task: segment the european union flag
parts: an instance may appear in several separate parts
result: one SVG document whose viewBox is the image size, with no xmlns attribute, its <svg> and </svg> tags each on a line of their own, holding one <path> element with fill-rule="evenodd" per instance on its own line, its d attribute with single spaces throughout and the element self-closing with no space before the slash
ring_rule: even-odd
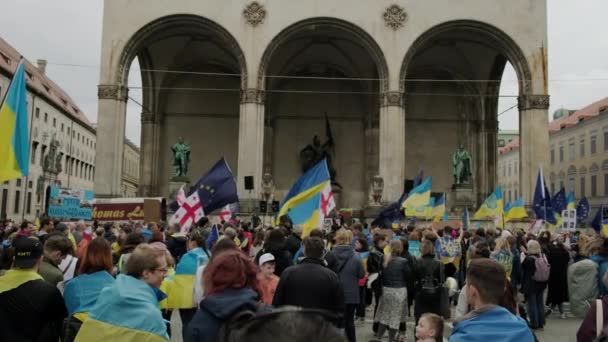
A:
<svg viewBox="0 0 608 342">
<path fill-rule="evenodd" d="M 577 207 L 576 210 L 577 216 L 577 220 L 582 221 L 588 218 L 590 210 L 590 205 L 588 199 L 584 196 L 579 202 Z"/>
<path fill-rule="evenodd" d="M 562 211 L 567 209 L 567 202 L 564 188 L 561 188 L 553 197 L 551 202 L 552 206 L 552 210 L 556 213 L 560 215 Z"/>
<path fill-rule="evenodd" d="M 601 205 L 596 214 L 594 218 L 591 223 L 591 227 L 597 232 L 601 232 L 603 224 L 603 205 Z"/>
<path fill-rule="evenodd" d="M 397 202 L 392 203 L 383 209 L 374 220 L 371 224 L 373 226 L 379 226 L 387 228 L 391 227 L 392 222 L 401 221 L 405 219 L 405 215 L 401 209 L 401 206 L 407 195 L 404 191 Z"/>
<path fill-rule="evenodd" d="M 208 251 L 209 249 L 210 251 L 219 238 L 219 234 L 217 225 L 214 224 L 210 234 L 207 238 L 206 243 Z"/>
<path fill-rule="evenodd" d="M 540 169 L 537 177 L 537 181 L 534 194 L 533 205 L 533 209 L 535 213 L 537 218 L 545 220 L 551 224 L 556 224 L 557 221 L 553 213 L 551 202 L 551 197 L 549 191 L 544 182 L 542 171 Z"/>
<path fill-rule="evenodd" d="M 203 207 L 204 212 L 208 214 L 229 204 L 234 203 L 239 201 L 236 183 L 232 171 L 223 157 L 204 175 L 198 180 L 196 184 L 191 187 L 188 193 L 188 196 L 197 191 Z M 177 210 L 177 202 L 173 202 L 170 207 Z"/>
</svg>

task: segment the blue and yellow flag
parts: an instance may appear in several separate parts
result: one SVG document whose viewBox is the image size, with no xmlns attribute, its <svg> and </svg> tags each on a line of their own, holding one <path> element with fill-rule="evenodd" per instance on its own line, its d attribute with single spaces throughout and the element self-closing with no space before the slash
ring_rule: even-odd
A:
<svg viewBox="0 0 608 342">
<path fill-rule="evenodd" d="M 196 308 L 199 304 L 194 302 L 193 297 L 196 274 L 198 267 L 208 262 L 208 256 L 202 248 L 198 247 L 189 251 L 181 257 L 176 267 L 174 276 L 165 278 L 161 286 L 161 290 L 166 293 L 167 298 L 161 302 L 161 308 L 166 309 L 185 309 Z"/>
<path fill-rule="evenodd" d="M 322 193 L 323 189 L 327 186 L 330 186 L 330 177 L 326 160 L 324 159 L 299 178 L 289 191 L 281 203 L 279 212 L 276 218 L 276 224 L 278 224 L 280 218 L 285 215 L 288 215 L 294 225 L 298 224 L 303 226 L 303 230 L 302 237 L 306 237 L 313 229 L 318 228 Z"/>
<path fill-rule="evenodd" d="M 28 121 L 27 112 L 27 97 L 25 73 L 25 68 L 23 58 L 18 65 L 6 95 L 4 101 L 0 106 L 0 182 L 17 178 L 28 176 L 29 160 Z"/>
<path fill-rule="evenodd" d="M 445 192 L 435 204 L 433 208 L 432 213 L 433 220 L 434 222 L 438 222 L 444 217 L 446 213 L 445 200 Z"/>
<path fill-rule="evenodd" d="M 503 214 L 503 203 L 502 190 L 501 186 L 498 186 L 495 191 L 495 192 L 490 195 L 475 214 L 474 217 L 476 219 L 481 219 L 493 216 L 498 216 Z"/>
<path fill-rule="evenodd" d="M 567 209 L 575 209 L 575 199 L 574 192 L 569 192 L 566 198 L 567 205 Z"/>
<path fill-rule="evenodd" d="M 403 202 L 402 207 L 405 208 L 405 212 L 406 216 L 416 216 L 420 211 L 424 212 L 424 208 L 429 204 L 430 200 L 430 196 L 432 181 L 432 177 L 427 177 L 422 183 L 411 190 L 406 200 Z"/>
<path fill-rule="evenodd" d="M 506 205 L 504 209 L 504 221 L 507 222 L 513 219 L 527 218 L 527 213 L 524 206 L 524 201 L 523 197 L 515 201 Z"/>
</svg>

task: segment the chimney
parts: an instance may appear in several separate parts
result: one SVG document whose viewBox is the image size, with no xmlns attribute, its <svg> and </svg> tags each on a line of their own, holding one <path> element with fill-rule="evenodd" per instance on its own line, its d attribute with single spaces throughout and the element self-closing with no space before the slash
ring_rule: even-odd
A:
<svg viewBox="0 0 608 342">
<path fill-rule="evenodd" d="M 47 62 L 47 60 L 43 59 L 38 59 L 37 62 L 37 67 L 42 74 L 45 75 L 46 68 Z"/>
</svg>

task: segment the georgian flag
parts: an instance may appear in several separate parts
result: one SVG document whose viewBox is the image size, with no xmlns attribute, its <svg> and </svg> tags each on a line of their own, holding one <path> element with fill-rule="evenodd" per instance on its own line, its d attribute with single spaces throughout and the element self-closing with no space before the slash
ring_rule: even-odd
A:
<svg viewBox="0 0 608 342">
<path fill-rule="evenodd" d="M 181 227 L 180 231 L 185 234 L 188 234 L 192 225 L 196 224 L 199 220 L 205 216 L 201 202 L 197 191 L 196 191 L 188 197 L 180 204 L 180 208 L 176 211 L 171 221 L 178 223 Z M 178 196 L 179 199 L 179 193 Z"/>
<path fill-rule="evenodd" d="M 222 208 L 219 214 L 220 218 L 221 221 L 228 222 L 228 221 L 232 216 L 231 206 L 232 205 L 228 204 Z"/>
<path fill-rule="evenodd" d="M 323 227 L 324 220 L 332 210 L 336 208 L 335 200 L 331 188 L 330 182 L 327 182 L 327 184 L 324 188 L 321 193 L 319 213 L 319 227 Z"/>
<path fill-rule="evenodd" d="M 184 189 L 184 185 L 182 183 L 182 185 L 178 191 L 177 192 L 176 196 L 176 200 L 179 206 L 183 206 L 182 205 L 187 199 L 185 195 Z"/>
</svg>

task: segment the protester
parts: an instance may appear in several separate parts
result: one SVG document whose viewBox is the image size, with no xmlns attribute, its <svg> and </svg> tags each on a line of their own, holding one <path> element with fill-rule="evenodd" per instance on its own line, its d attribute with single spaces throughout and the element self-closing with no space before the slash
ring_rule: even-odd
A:
<svg viewBox="0 0 608 342">
<path fill-rule="evenodd" d="M 502 237 L 495 240 L 495 247 L 493 252 L 491 253 L 490 258 L 496 261 L 502 265 L 505 269 L 507 277 L 510 281 L 513 267 L 513 254 L 507 239 Z"/>
<path fill-rule="evenodd" d="M 125 265 L 124 274 L 119 274 L 114 284 L 103 289 L 76 337 L 76 342 L 111 341 L 115 342 L 140 341 L 168 341 L 167 327 L 159 309 L 159 301 L 166 297 L 159 289 L 167 271 L 166 255 L 164 251 L 142 244 L 136 248 L 131 254 Z"/>
<path fill-rule="evenodd" d="M 590 304 L 598 297 L 599 293 L 597 278 L 599 269 L 598 264 L 589 258 L 598 249 L 601 242 L 600 238 L 594 239 L 588 239 L 584 234 L 579 241 L 579 247 L 578 260 L 568 268 L 568 290 L 570 306 L 570 312 L 576 317 L 580 318 L 584 317 Z"/>
<path fill-rule="evenodd" d="M 591 257 L 591 259 L 598 264 L 598 284 L 599 294 L 602 296 L 608 294 L 608 286 L 602 282 L 603 277 L 608 271 L 608 237 L 604 237 L 602 240 L 602 244 L 597 254 Z"/>
<path fill-rule="evenodd" d="M 286 249 L 290 252 L 292 256 L 295 255 L 300 248 L 302 243 L 302 239 L 301 236 L 303 231 L 303 227 L 300 225 L 295 225 L 292 231 L 289 235 L 286 240 Z"/>
<path fill-rule="evenodd" d="M 113 224 L 111 223 L 106 223 L 103 228 L 104 228 L 104 233 L 103 237 L 111 243 L 115 242 L 117 239 L 117 238 L 112 228 L 113 228 Z"/>
<path fill-rule="evenodd" d="M 144 243 L 144 238 L 142 234 L 133 232 L 127 235 L 125 243 L 121 248 L 118 253 L 113 255 L 113 263 L 116 265 L 118 273 L 123 273 L 123 269 L 131 254 L 135 249 L 140 244 Z"/>
<path fill-rule="evenodd" d="M 285 237 L 282 231 L 278 229 L 272 229 L 267 235 L 262 250 L 259 251 L 255 258 L 255 262 L 259 263 L 260 256 L 267 253 L 271 253 L 275 258 L 275 274 L 280 277 L 283 271 L 288 267 L 292 265 L 292 257 L 290 253 L 287 249 L 285 243 Z"/>
<path fill-rule="evenodd" d="M 185 342 L 214 342 L 218 340 L 218 333 L 222 324 L 229 320 L 240 311 L 249 310 L 254 311 L 258 310 L 259 295 L 257 285 L 257 266 L 251 262 L 249 258 L 239 251 L 226 251 L 213 258 L 205 270 L 203 278 L 204 286 L 204 298 L 200 303 L 198 310 L 186 328 L 184 338 Z"/>
<path fill-rule="evenodd" d="M 279 281 L 279 277 L 274 274 L 275 266 L 274 257 L 271 253 L 266 253 L 260 257 L 259 264 L 260 270 L 257 275 L 258 285 L 261 295 L 261 302 L 268 305 L 272 305 L 274 294 Z"/>
<path fill-rule="evenodd" d="M 388 342 L 396 341 L 396 336 L 401 322 L 405 322 L 407 316 L 408 300 L 407 285 L 413 278 L 413 271 L 410 267 L 407 259 L 400 257 L 404 249 L 400 240 L 393 240 L 390 244 L 391 254 L 386 257 L 382 281 L 383 288 L 378 310 L 374 319 L 379 325 L 376 337 L 378 341 L 383 337 L 385 331 L 388 330 Z"/>
<path fill-rule="evenodd" d="M 326 267 L 323 259 L 324 251 L 324 244 L 323 240 L 317 237 L 308 237 L 304 239 L 304 259 L 297 265 L 287 268 L 280 278 L 273 300 L 273 306 L 282 306 L 286 305 L 317 309 L 323 309 L 341 316 L 344 312 L 344 295 L 338 276 L 332 271 Z"/>
<path fill-rule="evenodd" d="M 253 258 L 254 257 L 260 252 L 263 247 L 264 242 L 266 234 L 266 232 L 264 228 L 261 227 L 256 230 L 253 242 L 253 245 L 250 252 L 250 256 Z"/>
<path fill-rule="evenodd" d="M 507 279 L 504 267 L 496 261 L 484 258 L 472 260 L 468 266 L 467 275 L 467 297 L 474 310 L 460 319 L 456 319 L 449 341 L 454 342 L 466 341 L 471 342 L 504 341 L 523 342 L 534 341 L 534 337 L 524 320 L 514 315 L 506 309 L 498 305 L 504 296 Z"/>
<path fill-rule="evenodd" d="M 443 342 L 444 320 L 438 315 L 430 313 L 426 313 L 421 316 L 415 329 L 415 335 L 419 342 Z"/>
<path fill-rule="evenodd" d="M 40 228 L 37 235 L 40 240 L 43 244 L 48 236 L 53 230 L 53 222 L 48 218 L 43 218 L 40 222 Z"/>
<path fill-rule="evenodd" d="M 608 324 L 608 294 L 601 297 L 603 298 L 592 301 L 584 319 L 581 324 L 577 332 L 577 342 L 589 342 L 598 341 L 600 335 L 606 336 L 603 331 L 598 332 L 597 329 L 598 324 L 597 323 L 598 305 L 602 304 L 599 310 L 602 315 L 602 321 L 599 322 L 601 327 L 606 327 Z M 605 273 L 602 279 L 603 284 L 608 284 L 608 273 Z"/>
<path fill-rule="evenodd" d="M 421 256 L 417 263 L 415 272 L 416 278 L 416 293 L 414 311 L 416 321 L 417 323 L 422 314 L 427 313 L 434 313 L 442 316 L 442 296 L 444 295 L 442 289 L 445 278 L 443 270 L 443 264 L 435 258 L 433 243 L 431 240 L 424 239 L 421 244 L 420 248 Z"/>
<path fill-rule="evenodd" d="M 187 243 L 188 239 L 186 235 L 180 232 L 180 226 L 177 224 L 170 224 L 167 232 L 166 243 L 168 249 L 171 254 L 175 260 L 175 262 L 179 262 L 180 258 L 187 252 Z"/>
<path fill-rule="evenodd" d="M 465 284 L 462 288 L 459 295 L 457 304 L 455 312 L 455 318 L 457 319 L 469 313 L 471 308 L 467 296 L 467 285 Z M 472 247 L 469 253 L 469 257 L 470 261 L 477 259 L 486 258 L 490 258 L 491 253 L 490 253 L 488 244 L 485 242 L 476 242 Z"/>
<path fill-rule="evenodd" d="M 547 304 L 551 308 L 557 307 L 559 309 L 560 317 L 565 320 L 566 316 L 563 306 L 563 303 L 568 301 L 567 274 L 568 267 L 570 260 L 570 255 L 563 242 L 563 236 L 557 239 L 548 247 L 549 251 L 547 258 L 550 265 L 550 272 L 548 284 Z M 547 313 L 550 314 L 551 310 Z"/>
<path fill-rule="evenodd" d="M 454 230 L 450 225 L 443 228 L 443 236 L 439 237 L 435 242 L 435 252 L 438 258 L 444 264 L 444 269 L 445 277 L 454 277 L 460 266 L 461 250 L 461 242 L 464 231 L 461 227 L 459 237 L 455 238 L 451 235 L 456 232 Z"/>
<path fill-rule="evenodd" d="M 355 323 L 364 323 L 365 321 L 366 307 L 368 306 L 367 297 L 367 290 L 368 290 L 366 285 L 368 277 L 367 268 L 367 262 L 369 254 L 369 249 L 367 239 L 363 233 L 360 233 L 357 237 L 355 244 L 355 250 L 358 254 L 362 262 L 363 268 L 365 273 L 364 277 L 359 279 L 359 291 L 360 301 L 358 307 L 357 305 Z"/>
<path fill-rule="evenodd" d="M 64 258 L 69 254 L 73 252 L 73 246 L 69 239 L 64 234 L 53 234 L 47 238 L 44 247 L 44 256 L 43 261 L 38 271 L 44 280 L 55 286 L 57 286 L 64 279 L 63 272 L 59 269 L 59 265 Z"/>
<path fill-rule="evenodd" d="M 370 248 L 370 253 L 368 257 L 367 269 L 368 271 L 368 287 L 371 283 L 371 287 L 374 298 L 375 305 L 374 306 L 374 316 L 375 318 L 382 293 L 382 277 L 384 265 L 384 249 L 387 245 L 385 234 L 378 233 L 374 235 L 373 240 L 374 246 Z M 378 328 L 378 323 L 374 323 L 373 328 L 373 332 L 376 333 Z"/>
<path fill-rule="evenodd" d="M 0 341 L 26 341 L 55 342 L 60 340 L 63 319 L 68 315 L 60 291 L 53 285 L 43 280 L 41 276 L 37 273 L 42 263 L 43 255 L 43 247 L 41 242 L 33 237 L 18 237 L 13 244 L 15 254 L 13 260 L 13 267 L 4 275 L 0 277 Z"/>
<path fill-rule="evenodd" d="M 539 243 L 534 240 L 529 240 L 527 246 L 527 255 L 522 264 L 523 271 L 523 275 L 521 291 L 525 296 L 527 305 L 527 310 L 530 323 L 532 329 L 542 329 L 545 324 L 545 316 L 543 294 L 546 287 L 549 274 L 549 265 L 544 254 L 543 254 Z"/>
<path fill-rule="evenodd" d="M 341 228 L 336 233 L 335 238 L 336 246 L 326 256 L 326 260 L 329 268 L 337 274 L 343 291 L 345 303 L 344 322 L 346 334 L 349 342 L 356 342 L 356 337 L 354 323 L 354 318 L 356 309 L 360 302 L 359 285 L 359 279 L 364 277 L 365 273 L 361 260 L 352 245 L 353 236 L 351 231 Z"/>
</svg>

